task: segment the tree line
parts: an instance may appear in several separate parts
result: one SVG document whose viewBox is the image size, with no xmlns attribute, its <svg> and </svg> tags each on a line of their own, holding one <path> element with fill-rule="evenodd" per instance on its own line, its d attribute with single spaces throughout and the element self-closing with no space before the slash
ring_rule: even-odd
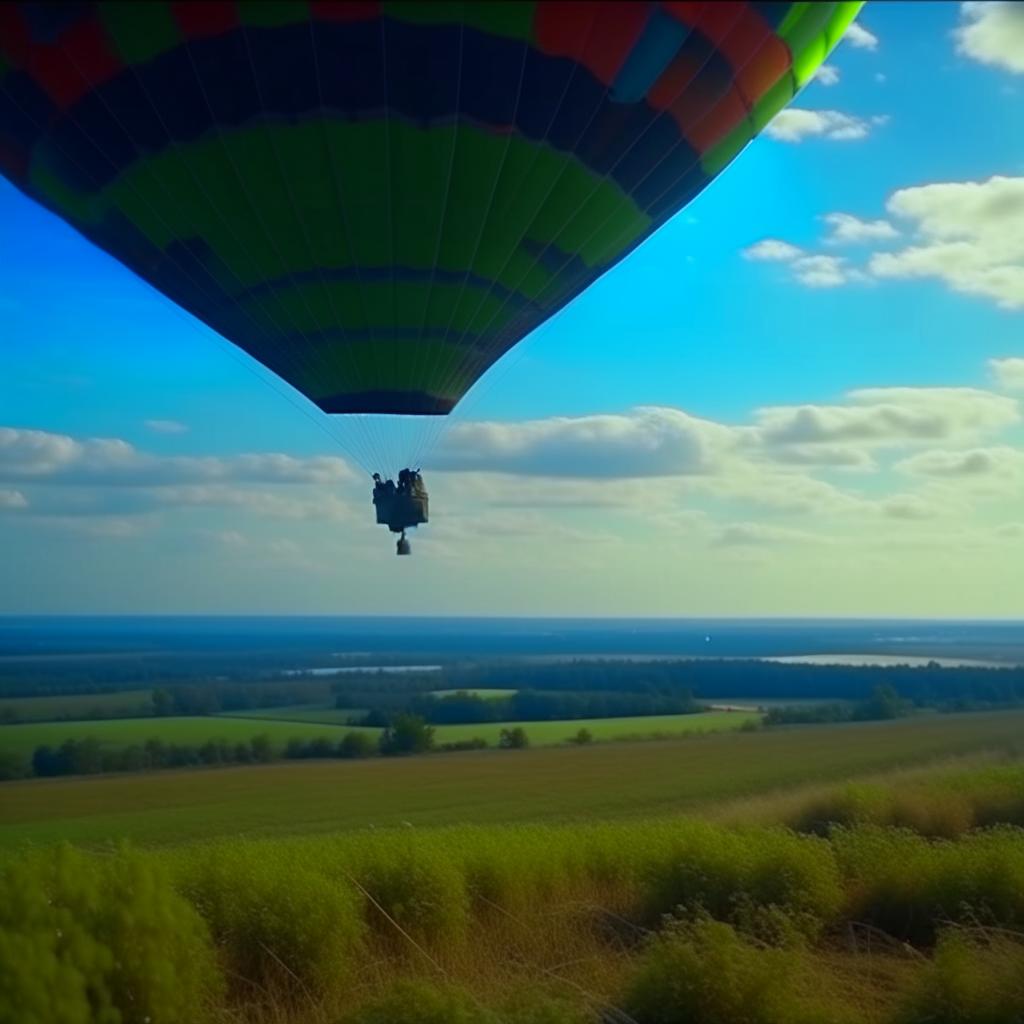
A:
<svg viewBox="0 0 1024 1024">
<path fill-rule="evenodd" d="M 478 737 L 452 742 L 437 742 L 434 727 L 418 715 L 398 715 L 377 737 L 361 731 L 349 731 L 336 740 L 328 736 L 290 739 L 282 748 L 277 748 L 268 734 L 259 734 L 246 741 L 234 742 L 215 737 L 200 744 L 167 743 L 157 738 L 120 748 L 107 748 L 94 737 L 70 738 L 57 746 L 39 745 L 28 759 L 9 751 L 0 751 L 0 780 L 121 772 L 131 772 L 190 767 L 269 763 L 277 760 L 326 758 L 349 759 L 482 749 L 488 746 L 487 740 Z M 529 745 L 525 729 L 516 727 L 502 730 L 498 745 L 501 749 L 520 749 Z"/>
</svg>

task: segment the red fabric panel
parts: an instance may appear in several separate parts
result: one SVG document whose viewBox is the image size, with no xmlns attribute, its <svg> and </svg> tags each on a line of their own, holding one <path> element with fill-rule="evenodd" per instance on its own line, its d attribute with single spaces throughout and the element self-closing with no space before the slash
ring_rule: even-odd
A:
<svg viewBox="0 0 1024 1024">
<path fill-rule="evenodd" d="M 12 64 L 24 68 L 29 62 L 32 45 L 30 33 L 21 13 L 14 3 L 0 3 L 0 49 Z"/>
<path fill-rule="evenodd" d="M 740 90 L 751 105 L 789 69 L 790 57 L 788 49 L 755 9 L 748 4 L 731 2 L 713 5 L 700 29 L 732 66 Z"/>
<path fill-rule="evenodd" d="M 62 110 L 69 109 L 88 92 L 117 74 L 124 66 L 119 57 L 109 48 L 105 34 L 94 16 L 77 21 L 65 31 L 55 45 L 37 46 L 33 48 L 29 69 L 31 74 Z"/>
<path fill-rule="evenodd" d="M 609 87 L 642 33 L 653 7 L 650 3 L 613 1 L 609 2 L 569 2 L 554 0 L 547 3 L 538 3 L 534 21 L 534 32 L 538 47 L 543 53 L 569 57 L 582 64 Z"/>
<path fill-rule="evenodd" d="M 703 117 L 693 124 L 687 134 L 687 139 L 698 152 L 703 154 L 723 138 L 748 115 L 748 107 L 744 99 L 737 90 L 733 89 L 708 109 Z"/>
<path fill-rule="evenodd" d="M 173 15 L 185 39 L 204 38 L 224 34 L 238 25 L 237 11 L 234 3 L 220 2 L 205 2 L 205 0 L 194 0 L 194 2 L 176 2 L 171 4 Z"/>
<path fill-rule="evenodd" d="M 312 0 L 309 5 L 313 18 L 319 20 L 337 22 L 364 21 L 380 17 L 380 4 L 374 0 L 366 2 L 346 2 L 346 0 Z"/>
</svg>

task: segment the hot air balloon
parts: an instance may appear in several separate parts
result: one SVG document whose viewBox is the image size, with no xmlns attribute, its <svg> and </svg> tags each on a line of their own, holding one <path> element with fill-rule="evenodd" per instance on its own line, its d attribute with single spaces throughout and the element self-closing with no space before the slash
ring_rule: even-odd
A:
<svg viewBox="0 0 1024 1024">
<path fill-rule="evenodd" d="M 860 9 L 856 2 L 156 2 L 0 4 L 0 173 L 330 415 L 356 424 L 354 455 L 369 472 L 413 465 L 437 430 L 425 428 L 410 451 L 386 451 L 377 417 L 429 424 L 446 415 L 500 357 L 616 263 L 699 193 L 808 81 Z M 426 521 L 426 492 L 418 497 L 376 515 L 389 528 Z"/>
</svg>

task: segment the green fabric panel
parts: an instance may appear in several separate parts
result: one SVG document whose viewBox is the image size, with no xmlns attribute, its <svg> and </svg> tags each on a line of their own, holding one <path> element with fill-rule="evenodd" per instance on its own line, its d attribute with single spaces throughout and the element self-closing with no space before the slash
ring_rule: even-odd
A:
<svg viewBox="0 0 1024 1024">
<path fill-rule="evenodd" d="M 234 269 L 245 287 L 313 267 L 434 267 L 456 272 L 468 270 L 534 298 L 549 284 L 550 274 L 536 264 L 535 249 L 553 242 L 593 266 L 605 263 L 609 237 L 636 238 L 648 228 L 650 220 L 613 182 L 598 178 L 572 157 L 514 136 L 496 136 L 468 125 L 421 129 L 401 121 L 314 122 L 250 127 L 176 147 L 140 160 L 98 196 L 89 220 L 94 223 L 107 211 L 119 208 L 160 249 L 178 238 L 202 236 L 223 264 Z M 82 218 L 85 198 L 46 189 L 60 209 Z"/>
<path fill-rule="evenodd" d="M 805 55 L 809 49 L 813 51 L 832 15 L 835 3 L 816 3 L 805 6 L 801 16 L 784 30 L 780 27 L 779 35 L 787 43 L 793 58 L 793 69 L 796 80 L 800 83 L 807 80 L 800 77 L 805 74 L 810 65 L 809 60 Z M 818 59 L 819 63 L 825 54 L 821 53 Z M 810 73 L 819 66 L 815 64 Z"/>
<path fill-rule="evenodd" d="M 469 330 L 468 317 L 462 313 L 460 301 L 467 296 L 496 329 L 506 323 L 514 314 L 514 308 L 486 290 L 469 285 L 436 282 L 432 284 L 397 280 L 393 283 L 386 281 L 304 283 L 277 289 L 271 296 L 240 301 L 240 306 L 256 320 L 273 330 L 275 323 L 291 324 L 299 332 L 313 332 L 331 326 L 346 327 L 357 321 L 356 313 L 365 307 L 367 327 L 385 330 L 395 326 L 417 328 L 423 326 L 420 321 L 407 319 L 405 309 L 424 309 L 427 291 L 431 293 L 431 316 L 424 326 L 450 329 L 454 335 Z"/>
<path fill-rule="evenodd" d="M 793 3 L 786 15 L 776 30 L 776 34 L 782 38 L 787 38 L 788 35 L 804 16 L 808 9 L 815 5 L 807 0 L 800 0 L 800 2 Z"/>
<path fill-rule="evenodd" d="M 373 390 L 424 391 L 439 397 L 455 397 L 459 394 L 448 381 L 447 367 L 464 364 L 472 351 L 453 342 L 427 340 L 392 340 L 383 338 L 370 341 L 351 342 L 345 346 L 347 361 L 336 358 L 340 353 L 323 350 L 301 364 L 292 360 L 284 377 L 315 399 L 337 394 Z M 274 366 L 275 358 L 268 354 L 267 361 Z"/>
<path fill-rule="evenodd" d="M 168 4 L 157 0 L 148 0 L 144 2 L 110 2 L 99 4 L 98 9 L 105 28 L 112 40 L 115 48 L 124 61 L 129 64 L 143 63 L 180 43 L 182 38 Z"/>
<path fill-rule="evenodd" d="M 835 10 L 826 28 L 827 47 L 829 51 L 837 45 L 846 31 L 860 12 L 864 5 L 863 0 L 853 0 L 853 2 L 843 2 L 835 4 Z"/>
<path fill-rule="evenodd" d="M 386 2 L 381 5 L 384 14 L 397 20 L 426 24 L 433 23 L 461 24 L 495 35 L 526 40 L 531 37 L 535 3 L 515 0 L 489 0 L 485 3 L 478 0 L 468 0 L 464 3 L 424 2 Z"/>
<path fill-rule="evenodd" d="M 755 132 L 761 132 L 767 125 L 794 97 L 796 90 L 796 86 L 793 76 L 787 72 L 755 105 L 751 115 Z"/>
<path fill-rule="evenodd" d="M 49 143 L 44 140 L 32 149 L 28 178 L 33 191 L 44 199 L 46 203 L 74 224 L 94 226 L 98 219 L 95 212 L 95 205 L 91 198 L 68 187 L 60 175 L 53 172 L 48 157 Z"/>
<path fill-rule="evenodd" d="M 711 177 L 721 172 L 742 150 L 751 140 L 753 136 L 753 128 L 749 116 L 745 118 L 703 156 L 701 160 L 702 167 L 706 174 Z M 770 95 L 777 86 L 766 95 Z"/>
<path fill-rule="evenodd" d="M 240 0 L 236 5 L 240 20 L 244 24 L 256 27 L 271 27 L 309 20 L 310 14 L 308 4 L 302 0 Z"/>
</svg>

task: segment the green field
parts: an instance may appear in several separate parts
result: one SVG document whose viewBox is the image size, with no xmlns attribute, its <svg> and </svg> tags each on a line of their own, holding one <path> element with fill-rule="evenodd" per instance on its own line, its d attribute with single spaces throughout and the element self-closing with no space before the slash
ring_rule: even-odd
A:
<svg viewBox="0 0 1024 1024">
<path fill-rule="evenodd" d="M 496 699 L 511 696 L 519 691 L 517 689 L 499 688 L 490 688 L 486 689 L 472 688 L 463 690 L 457 689 L 447 689 L 431 691 L 432 696 L 439 698 L 455 695 L 459 693 L 463 693 L 473 696 L 478 696 L 487 699 Z"/>
<path fill-rule="evenodd" d="M 201 744 L 212 739 L 224 739 L 231 742 L 247 741 L 257 734 L 268 734 L 278 750 L 294 737 L 308 739 L 326 735 L 338 739 L 348 731 L 364 731 L 376 737 L 380 732 L 378 728 L 344 726 L 344 719 L 351 711 L 334 709 L 342 720 L 338 724 L 319 718 L 300 720 L 268 718 L 209 716 L 36 723 L 6 726 L 0 732 L 0 750 L 29 755 L 39 745 L 57 746 L 66 739 L 94 737 L 107 746 L 126 746 L 157 738 L 168 744 Z M 689 715 L 517 723 L 496 723 L 437 726 L 435 736 L 437 743 L 454 742 L 480 737 L 496 746 L 502 728 L 521 723 L 533 744 L 547 745 L 565 742 L 581 728 L 588 728 L 597 740 L 620 739 L 633 736 L 667 735 L 737 728 L 746 720 L 759 716 L 740 713 L 713 712 Z"/>
<path fill-rule="evenodd" d="M 0 698 L 0 724 L 9 716 L 20 722 L 48 721 L 97 717 L 136 717 L 149 713 L 152 709 L 151 689 L 138 689 L 111 693 L 93 694 L 75 694 L 35 697 Z"/>
<path fill-rule="evenodd" d="M 574 820 L 713 810 L 722 802 L 809 784 L 824 784 L 955 755 L 1019 747 L 1024 743 L 1024 711 L 933 716 L 887 722 L 802 727 L 702 736 L 680 741 L 469 753 L 360 761 L 285 762 L 267 766 L 170 771 L 133 775 L 7 782 L 0 787 L 0 845 L 59 840 L 100 844 L 125 836 L 143 843 L 174 843 L 199 838 L 245 834 L 291 834 L 410 823 L 418 825 Z"/>
<path fill-rule="evenodd" d="M 328 702 L 317 704 L 301 704 L 223 712 L 215 717 L 254 720 L 271 720 L 295 722 L 308 722 L 332 725 L 345 725 L 351 717 L 365 714 L 366 709 L 352 708 L 338 708 Z"/>
</svg>

